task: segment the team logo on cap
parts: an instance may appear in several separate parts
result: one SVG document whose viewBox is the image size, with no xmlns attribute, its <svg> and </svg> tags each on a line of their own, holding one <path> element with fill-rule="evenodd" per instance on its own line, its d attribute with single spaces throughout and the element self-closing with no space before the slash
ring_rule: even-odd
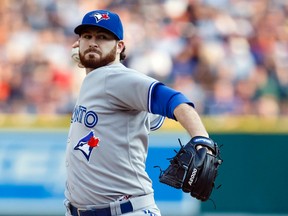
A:
<svg viewBox="0 0 288 216">
<path fill-rule="evenodd" d="M 101 21 L 102 20 L 106 20 L 110 19 L 109 14 L 108 13 L 104 14 L 97 13 L 93 14 L 93 16 L 95 19 L 97 23 Z"/>
<path fill-rule="evenodd" d="M 83 154 L 87 160 L 88 162 L 91 154 L 93 149 L 94 148 L 99 146 L 100 139 L 94 135 L 94 131 L 92 130 L 91 132 L 80 140 L 74 148 L 74 150 L 80 150 Z"/>
</svg>

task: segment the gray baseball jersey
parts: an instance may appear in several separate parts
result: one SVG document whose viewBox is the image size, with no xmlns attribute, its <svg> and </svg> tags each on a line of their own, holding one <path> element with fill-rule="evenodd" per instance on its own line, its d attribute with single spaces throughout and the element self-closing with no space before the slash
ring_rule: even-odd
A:
<svg viewBox="0 0 288 216">
<path fill-rule="evenodd" d="M 71 120 L 71 124 L 68 137 L 66 154 L 67 180 L 65 194 L 66 198 L 74 205 L 78 207 L 95 204 L 101 204 L 113 201 L 124 195 L 143 195 L 153 192 L 151 181 L 145 170 L 145 164 L 148 146 L 148 136 L 150 131 L 157 129 L 163 124 L 164 117 L 149 113 L 151 106 L 151 91 L 158 81 L 152 78 L 126 67 L 120 63 L 99 68 L 89 73 L 83 81 L 80 92 Z"/>
</svg>

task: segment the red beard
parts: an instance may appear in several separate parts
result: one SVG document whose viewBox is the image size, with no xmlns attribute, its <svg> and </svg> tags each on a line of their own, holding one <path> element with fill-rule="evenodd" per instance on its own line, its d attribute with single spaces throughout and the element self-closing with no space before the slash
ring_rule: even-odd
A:
<svg viewBox="0 0 288 216">
<path fill-rule="evenodd" d="M 84 54 L 79 53 L 79 58 L 82 65 L 86 68 L 90 68 L 95 69 L 100 67 L 105 66 L 112 62 L 116 59 L 116 44 L 114 47 L 107 55 L 103 56 L 102 53 L 94 49 L 89 49 L 85 50 Z M 85 58 L 85 54 L 92 51 L 93 51 L 97 53 L 100 57 L 99 59 L 93 58 L 88 58 L 90 59 Z"/>
</svg>

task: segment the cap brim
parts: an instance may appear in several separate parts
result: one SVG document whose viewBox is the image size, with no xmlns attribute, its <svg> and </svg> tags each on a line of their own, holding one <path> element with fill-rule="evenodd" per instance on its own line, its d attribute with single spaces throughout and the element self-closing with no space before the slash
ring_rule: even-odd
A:
<svg viewBox="0 0 288 216">
<path fill-rule="evenodd" d="M 89 24 L 83 24 L 78 26 L 74 29 L 74 32 L 79 35 L 81 34 L 83 30 L 89 27 L 97 26 L 95 27 L 102 27 L 100 26 Z"/>
</svg>

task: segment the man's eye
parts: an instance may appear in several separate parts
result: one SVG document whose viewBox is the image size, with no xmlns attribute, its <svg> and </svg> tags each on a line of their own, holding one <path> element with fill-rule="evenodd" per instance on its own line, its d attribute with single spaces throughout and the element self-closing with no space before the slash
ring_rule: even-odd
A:
<svg viewBox="0 0 288 216">
<path fill-rule="evenodd" d="M 83 35 L 83 38 L 87 39 L 91 39 L 93 37 L 91 35 L 85 34 L 87 35 Z"/>
<path fill-rule="evenodd" d="M 97 39 L 101 39 L 102 40 L 108 38 L 104 35 L 99 35 L 98 34 Z"/>
</svg>

